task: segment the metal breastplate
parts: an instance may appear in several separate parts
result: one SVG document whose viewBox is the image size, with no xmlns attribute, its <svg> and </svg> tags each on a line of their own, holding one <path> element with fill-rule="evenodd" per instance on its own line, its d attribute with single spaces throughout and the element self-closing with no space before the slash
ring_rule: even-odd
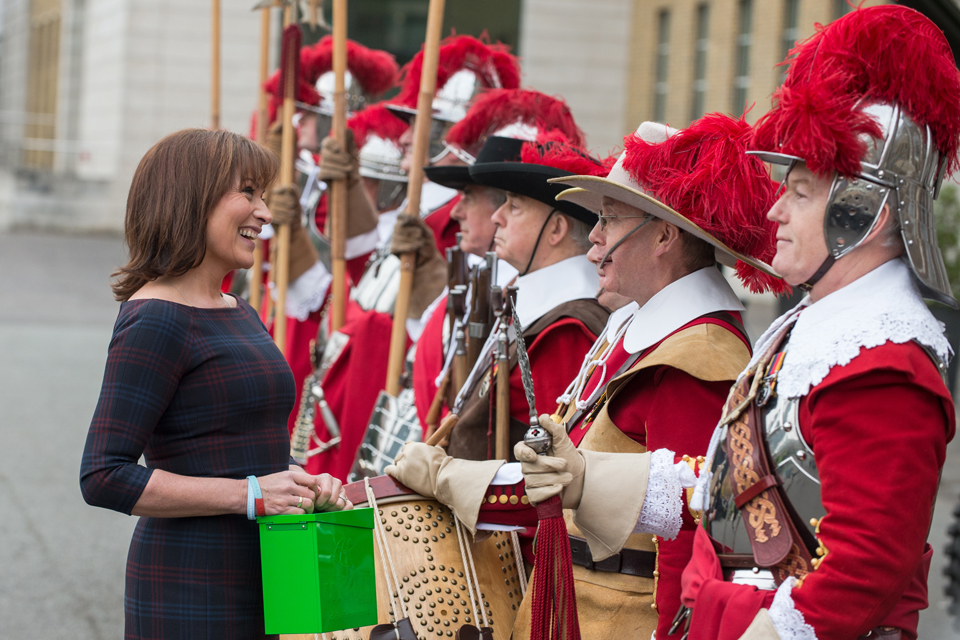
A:
<svg viewBox="0 0 960 640">
<path fill-rule="evenodd" d="M 822 502 L 819 475 L 812 450 L 803 438 L 799 426 L 799 406 L 801 398 L 783 398 L 775 395 L 767 404 L 763 413 L 764 437 L 776 473 L 782 484 L 787 501 L 799 516 L 798 526 L 803 526 L 813 535 L 815 530 L 809 525 L 812 518 L 820 519 L 826 514 Z M 744 528 L 744 520 L 735 505 L 730 476 L 732 471 L 727 454 L 727 426 L 720 434 L 720 443 L 714 457 L 710 490 L 710 508 L 704 520 L 707 531 L 724 549 L 725 553 L 752 555 L 749 538 Z"/>
<path fill-rule="evenodd" d="M 400 259 L 386 251 L 378 251 L 377 255 L 367 267 L 359 282 L 351 293 L 351 298 L 363 309 L 392 314 L 399 288 L 400 272 Z"/>
</svg>

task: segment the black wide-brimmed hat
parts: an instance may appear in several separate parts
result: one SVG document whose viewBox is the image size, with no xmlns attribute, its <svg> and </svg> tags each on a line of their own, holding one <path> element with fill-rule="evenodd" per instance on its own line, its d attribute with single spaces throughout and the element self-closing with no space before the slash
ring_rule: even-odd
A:
<svg viewBox="0 0 960 640">
<path fill-rule="evenodd" d="M 523 140 L 508 137 L 490 136 L 485 142 L 478 155 L 474 166 L 486 163 L 519 162 Z M 464 165 L 451 166 L 429 167 L 424 168 L 426 177 L 431 181 L 446 187 L 461 190 L 467 185 L 475 185 L 482 184 L 472 179 L 470 173 L 471 167 Z"/>
<path fill-rule="evenodd" d="M 547 134 L 536 142 L 513 141 L 520 143 L 520 161 L 502 161 L 482 163 L 478 162 L 469 169 L 470 178 L 475 183 L 501 189 L 534 199 L 591 226 L 597 223 L 599 210 L 593 210 L 570 201 L 558 201 L 557 197 L 564 189 L 561 185 L 551 184 L 547 180 L 583 173 L 606 176 L 609 169 L 608 163 L 592 157 L 586 152 L 568 143 L 559 136 Z M 496 137 L 491 136 L 487 144 Z"/>
</svg>

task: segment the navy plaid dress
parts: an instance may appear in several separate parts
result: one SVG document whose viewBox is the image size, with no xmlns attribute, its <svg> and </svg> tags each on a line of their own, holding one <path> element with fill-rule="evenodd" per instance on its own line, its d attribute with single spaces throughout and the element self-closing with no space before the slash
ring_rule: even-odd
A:
<svg viewBox="0 0 960 640">
<path fill-rule="evenodd" d="M 109 348 L 101 394 L 88 434 L 81 467 L 81 488 L 87 503 L 130 514 L 155 468 L 186 476 L 242 479 L 249 475 L 261 476 L 286 470 L 290 461 L 287 419 L 294 402 L 294 380 L 289 367 L 252 308 L 241 300 L 237 308 L 200 309 L 160 300 L 136 300 L 122 304 Z M 133 536 L 127 562 L 125 598 L 126 637 L 151 639 L 264 638 L 263 607 L 258 528 L 242 514 L 210 517 L 141 518 Z M 137 464 L 142 453 L 147 466 Z"/>
</svg>

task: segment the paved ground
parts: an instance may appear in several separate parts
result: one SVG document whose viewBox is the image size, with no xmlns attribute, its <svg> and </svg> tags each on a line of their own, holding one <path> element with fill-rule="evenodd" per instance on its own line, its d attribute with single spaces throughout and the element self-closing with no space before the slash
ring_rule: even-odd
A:
<svg viewBox="0 0 960 640">
<path fill-rule="evenodd" d="M 0 273 L 7 274 L 0 287 L 0 389 L 0 599 L 0 639 L 69 638 L 76 640 L 122 638 L 123 577 L 126 549 L 136 519 L 84 505 L 78 489 L 78 469 L 86 431 L 96 403 L 107 347 L 118 308 L 108 289 L 109 274 L 123 259 L 119 239 L 18 234 L 0 236 Z M 960 496 L 960 443 L 957 439 L 950 449 L 931 535 L 933 546 L 942 548 L 950 512 Z M 921 638 L 939 640 L 959 637 L 950 624 L 942 594 L 941 557 L 937 555 L 930 576 L 931 608 L 921 615 Z"/>
</svg>

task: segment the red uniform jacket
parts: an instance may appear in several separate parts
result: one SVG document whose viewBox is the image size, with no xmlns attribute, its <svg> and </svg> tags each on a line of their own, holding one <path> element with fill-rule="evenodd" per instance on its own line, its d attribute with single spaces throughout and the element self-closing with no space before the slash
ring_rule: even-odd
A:
<svg viewBox="0 0 960 640">
<path fill-rule="evenodd" d="M 820 477 L 822 501 L 827 513 L 820 523 L 819 540 L 827 552 L 818 566 L 791 593 L 794 604 L 820 640 L 851 640 L 881 625 L 901 628 L 907 638 L 916 638 L 919 610 L 926 607 L 926 570 L 930 563 L 926 539 L 946 448 L 956 429 L 953 401 L 934 364 L 918 345 L 889 343 L 866 350 L 847 365 L 833 367 L 825 379 L 801 400 L 799 418 L 802 435 L 813 449 Z M 724 582 L 716 575 L 715 555 L 704 531 L 699 530 L 695 556 L 684 575 L 686 599 L 688 582 L 700 576 L 689 639 L 738 639 L 761 608 L 769 608 L 775 593 Z"/>
<path fill-rule="evenodd" d="M 611 419 L 625 434 L 651 451 L 664 448 L 675 452 L 675 461 L 680 461 L 685 454 L 695 457 L 706 453 L 713 430 L 719 418 L 730 387 L 729 382 L 705 382 L 673 367 L 663 365 L 643 370 L 631 379 L 620 393 L 611 401 L 608 410 Z M 659 614 L 657 639 L 680 638 L 682 629 L 672 637 L 667 632 L 680 603 L 681 575 L 691 554 L 696 525 L 687 509 L 683 509 L 683 525 L 677 538 L 670 541 L 660 539 L 658 558 L 660 576 L 657 583 L 656 602 Z M 485 502 L 480 511 L 480 521 L 531 526 L 536 525 L 536 513 L 534 509 L 520 505 L 513 507 L 507 504 Z M 599 384 L 606 384 L 629 357 L 620 342 L 607 361 L 606 376 L 600 367 L 594 370 L 583 396 Z M 719 324 L 732 331 L 749 347 L 748 339 L 728 324 L 715 318 L 702 317 L 674 331 L 705 323 Z M 574 443 L 579 445 L 592 424 L 586 418 L 569 432 Z M 516 492 L 518 487 L 491 486 L 491 494 Z M 515 513 L 505 516 L 510 510 L 526 514 L 526 519 Z M 644 351 L 651 353 L 658 345 L 653 346 Z"/>
</svg>

